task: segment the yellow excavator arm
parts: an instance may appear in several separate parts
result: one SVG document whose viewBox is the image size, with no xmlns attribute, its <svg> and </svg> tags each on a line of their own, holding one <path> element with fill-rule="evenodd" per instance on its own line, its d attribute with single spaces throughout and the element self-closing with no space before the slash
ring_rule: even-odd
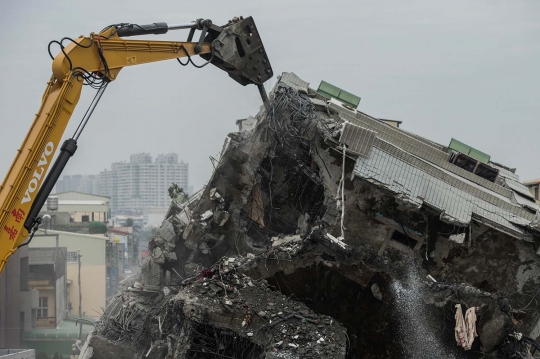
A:
<svg viewBox="0 0 540 359">
<path fill-rule="evenodd" d="M 108 84 L 116 79 L 121 68 L 165 60 L 176 59 L 184 66 L 190 63 L 199 68 L 207 64 L 212 64 L 227 72 L 231 78 L 243 85 L 254 84 L 258 86 L 265 102 L 265 93 L 262 84 L 273 75 L 265 50 L 252 17 L 232 19 L 226 26 L 216 26 L 209 20 L 200 19 L 187 25 L 168 25 L 164 22 L 146 25 L 126 24 L 111 25 L 97 34 L 93 33 L 86 37 L 82 36 L 76 39 L 63 38 L 60 42 L 52 41 L 60 46 L 61 52 L 53 59 L 52 76 L 47 84 L 39 110 L 0 187 L 0 275 L 9 257 L 21 246 L 27 244 L 40 223 L 39 213 L 67 162 L 77 149 L 77 140 Z M 63 143 L 57 160 L 49 171 L 52 159 L 59 145 L 65 129 L 78 102 L 84 84 L 98 89 L 96 96 L 74 135 Z M 188 42 L 133 40 L 126 40 L 122 37 L 152 34 L 161 34 L 178 29 L 189 29 Z M 207 61 L 201 66 L 197 65 L 190 58 L 196 54 Z M 200 30 L 199 42 L 192 41 L 196 30 Z M 184 64 L 179 58 L 188 58 Z M 64 46 L 65 40 L 70 43 Z"/>
</svg>

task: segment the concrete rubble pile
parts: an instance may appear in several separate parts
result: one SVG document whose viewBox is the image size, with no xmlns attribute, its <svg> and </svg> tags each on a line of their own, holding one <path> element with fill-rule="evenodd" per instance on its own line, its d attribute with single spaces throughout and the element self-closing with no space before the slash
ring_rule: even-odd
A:
<svg viewBox="0 0 540 359">
<path fill-rule="evenodd" d="M 412 197 L 406 184 L 397 189 L 387 169 L 367 162 L 389 155 L 400 157 L 400 151 L 424 149 L 425 158 L 417 154 L 402 161 L 416 161 L 415 170 L 426 168 L 422 181 L 442 176 L 441 165 L 429 170 L 420 160 L 438 161 L 442 147 L 418 136 L 396 129 L 346 106 L 330 104 L 293 73 L 284 73 L 270 95 L 270 108 L 260 110 L 252 130 L 230 134 L 208 185 L 184 203 L 174 202 L 150 247 L 139 278 L 126 280 L 103 313 L 94 333 L 89 337 L 80 358 L 435 358 L 525 358 L 533 356 L 534 346 L 530 340 L 540 337 L 540 276 L 538 212 L 529 202 L 527 209 L 509 201 L 487 211 L 480 200 L 495 204 L 487 190 L 513 196 L 513 190 L 477 179 L 448 167 L 443 186 L 453 186 L 457 198 L 463 190 L 475 195 L 482 184 L 486 193 L 467 200 L 464 211 L 455 212 L 456 206 L 435 205 L 441 196 Z M 469 352 L 456 345 L 454 337 L 454 304 L 478 307 L 476 327 L 478 336 Z M 511 181 L 510 170 L 494 164 Z"/>
</svg>

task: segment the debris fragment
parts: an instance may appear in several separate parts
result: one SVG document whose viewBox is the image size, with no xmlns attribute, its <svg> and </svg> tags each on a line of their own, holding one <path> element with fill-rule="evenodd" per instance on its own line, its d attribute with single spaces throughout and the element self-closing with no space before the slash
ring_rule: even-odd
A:
<svg viewBox="0 0 540 359">
<path fill-rule="evenodd" d="M 467 310 L 464 318 L 462 310 L 461 304 L 455 304 L 456 310 L 455 318 L 456 322 L 455 329 L 455 337 L 458 345 L 462 346 L 466 350 L 470 350 L 472 346 L 474 339 L 478 336 L 476 330 L 476 307 L 472 307 Z"/>
<path fill-rule="evenodd" d="M 205 221 L 212 217 L 213 216 L 213 212 L 209 210 L 205 212 L 201 215 L 201 221 Z"/>
<path fill-rule="evenodd" d="M 373 294 L 375 298 L 376 298 L 380 301 L 381 301 L 383 297 L 379 287 L 377 284 L 378 283 L 373 283 L 371 287 L 372 294 Z"/>
<path fill-rule="evenodd" d="M 244 209 L 250 218 L 254 221 L 260 224 L 261 228 L 265 226 L 264 219 L 264 207 L 261 194 L 261 187 L 259 183 L 256 183 L 253 187 L 251 194 L 251 201 L 247 203 L 244 207 Z"/>
<path fill-rule="evenodd" d="M 343 242 L 342 237 L 337 238 L 333 236 L 329 233 L 327 233 L 326 236 L 332 243 L 336 244 L 341 247 L 341 248 L 346 249 L 347 245 Z"/>
<path fill-rule="evenodd" d="M 463 243 L 465 239 L 466 233 L 462 233 L 458 234 L 453 234 L 449 236 L 449 240 L 450 240 L 456 243 L 461 244 Z"/>
</svg>

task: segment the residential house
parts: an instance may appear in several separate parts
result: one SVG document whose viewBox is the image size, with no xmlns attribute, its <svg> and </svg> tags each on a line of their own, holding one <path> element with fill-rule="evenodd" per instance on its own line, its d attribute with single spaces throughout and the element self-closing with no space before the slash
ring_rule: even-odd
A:
<svg viewBox="0 0 540 359">
<path fill-rule="evenodd" d="M 105 260 L 107 236 L 101 235 L 90 235 L 70 232 L 66 232 L 51 230 L 38 230 L 33 240 L 29 245 L 31 248 L 56 247 L 67 247 L 66 257 L 67 267 L 66 271 L 68 296 L 68 307 L 69 315 L 73 315 L 78 316 L 79 302 L 79 292 L 78 275 L 79 271 L 78 260 L 78 256 L 79 250 L 81 257 L 81 270 L 82 312 L 91 317 L 98 317 L 101 310 L 105 305 L 106 299 L 106 265 Z"/>
<path fill-rule="evenodd" d="M 145 226 L 145 217 L 142 213 L 138 215 L 115 215 L 115 216 L 111 218 L 111 220 L 109 224 L 111 227 L 118 228 L 125 228 L 125 224 L 130 218 L 132 222 L 133 220 L 133 225 L 137 227 L 142 228 Z"/>
<path fill-rule="evenodd" d="M 29 271 L 29 251 L 28 247 L 21 247 L 10 257 L 0 277 L 0 348 L 21 348 L 21 334 L 26 331 L 29 331 L 36 326 L 36 320 L 39 297 L 39 292 L 35 290 L 31 290 L 28 285 Z"/>
<path fill-rule="evenodd" d="M 37 328 L 56 328 L 67 316 L 67 308 L 68 297 L 67 286 L 67 265 L 66 260 L 67 248 L 63 247 L 57 248 L 29 248 L 29 288 L 34 289 L 39 291 L 39 305 L 37 309 Z"/>
<path fill-rule="evenodd" d="M 532 196 L 535 198 L 536 202 L 540 204 L 540 188 L 539 190 L 540 184 L 540 179 L 536 179 L 534 180 L 526 181 L 523 183 L 529 190 Z"/>
<path fill-rule="evenodd" d="M 50 222 L 50 226 L 46 227 L 55 229 L 59 226 L 71 223 L 85 223 L 97 221 L 107 223 L 109 218 L 109 205 L 110 199 L 109 197 L 77 192 L 63 192 L 50 196 L 41 211 L 40 216 L 47 214 L 51 217 Z"/>
<path fill-rule="evenodd" d="M 133 235 L 131 227 L 120 227 L 123 229 L 110 228 L 107 233 L 109 240 L 115 243 L 123 245 L 123 249 L 124 255 L 123 260 L 123 264 L 125 268 L 130 268 L 130 261 L 132 258 L 134 246 L 134 242 Z"/>
</svg>

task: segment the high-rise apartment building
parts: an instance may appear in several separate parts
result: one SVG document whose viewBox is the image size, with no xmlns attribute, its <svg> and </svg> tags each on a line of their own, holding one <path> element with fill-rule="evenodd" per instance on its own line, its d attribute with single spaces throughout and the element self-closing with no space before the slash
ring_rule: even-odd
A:
<svg viewBox="0 0 540 359">
<path fill-rule="evenodd" d="M 113 214 L 134 211 L 144 211 L 150 209 L 161 209 L 168 208 L 170 201 L 168 194 L 168 189 L 174 182 L 187 191 L 188 187 L 188 164 L 182 161 L 178 162 L 178 155 L 174 153 L 159 155 L 154 161 L 149 153 L 138 153 L 130 156 L 130 162 L 117 162 L 112 164 L 110 171 L 106 170 L 99 174 L 99 195 L 111 197 L 110 207 Z"/>
<path fill-rule="evenodd" d="M 58 180 L 56 186 L 56 193 L 71 192 L 79 192 L 91 194 L 98 194 L 98 175 L 64 175 L 63 178 Z"/>
</svg>

